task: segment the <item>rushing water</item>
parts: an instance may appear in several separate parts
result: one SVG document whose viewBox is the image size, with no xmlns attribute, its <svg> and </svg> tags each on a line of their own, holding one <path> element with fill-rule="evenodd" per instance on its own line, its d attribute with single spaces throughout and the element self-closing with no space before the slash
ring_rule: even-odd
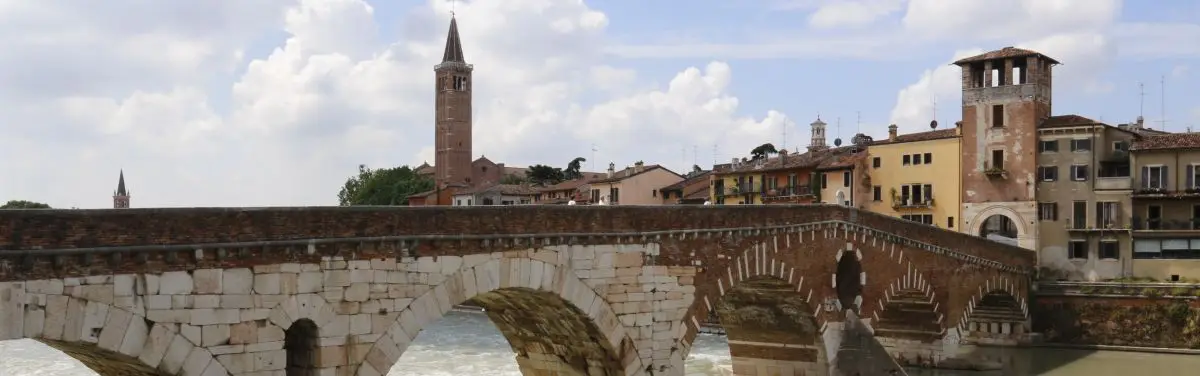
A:
<svg viewBox="0 0 1200 376">
<path fill-rule="evenodd" d="M 407 350 L 388 375 L 395 376 L 455 376 L 459 375 L 496 376 L 520 375 L 513 353 L 500 333 L 483 314 L 452 312 L 423 332 Z M 986 372 L 910 370 L 909 374 L 915 376 L 982 376 L 1005 375 L 1088 376 L 1144 376 L 1197 374 L 1200 369 L 1200 356 L 1124 352 L 1047 349 L 1010 349 L 991 348 L 980 350 L 979 356 L 1003 363 L 1005 370 Z M 80 363 L 53 349 L 30 340 L 0 342 L 0 376 L 73 376 L 96 375 Z M 722 336 L 700 335 L 686 364 L 686 375 L 691 376 L 731 375 L 727 343 Z"/>
</svg>

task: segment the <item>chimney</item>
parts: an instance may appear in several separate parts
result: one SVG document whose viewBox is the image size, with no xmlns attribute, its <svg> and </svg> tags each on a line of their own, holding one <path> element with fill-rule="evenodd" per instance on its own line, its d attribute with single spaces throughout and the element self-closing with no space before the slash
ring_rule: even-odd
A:
<svg viewBox="0 0 1200 376">
<path fill-rule="evenodd" d="M 607 178 L 611 178 L 614 176 L 615 172 L 615 163 L 610 162 L 609 166 L 607 170 Z"/>
<path fill-rule="evenodd" d="M 888 137 L 889 141 L 896 141 L 897 137 L 897 132 L 898 128 L 896 124 L 891 124 L 888 128 Z"/>
<path fill-rule="evenodd" d="M 641 161 L 637 161 L 634 166 L 633 173 L 639 173 L 643 171 L 644 167 L 644 163 Z"/>
<path fill-rule="evenodd" d="M 778 151 L 778 152 L 780 160 L 780 165 L 784 164 L 788 155 L 788 151 L 786 149 L 782 149 Z"/>
<path fill-rule="evenodd" d="M 1136 129 L 1142 129 L 1144 125 L 1144 117 L 1139 115 L 1136 120 L 1135 130 Z"/>
<path fill-rule="evenodd" d="M 957 121 L 955 124 L 956 130 L 956 134 L 957 136 L 961 136 L 962 134 L 962 128 L 963 122 L 961 121 Z"/>
</svg>

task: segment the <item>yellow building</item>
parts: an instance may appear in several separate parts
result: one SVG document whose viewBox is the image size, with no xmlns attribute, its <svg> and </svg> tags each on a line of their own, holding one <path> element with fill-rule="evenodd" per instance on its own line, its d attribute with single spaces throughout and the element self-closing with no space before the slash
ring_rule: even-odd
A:
<svg viewBox="0 0 1200 376">
<path fill-rule="evenodd" d="M 762 197 L 765 189 L 774 187 L 764 187 L 762 168 L 769 162 L 776 162 L 778 157 L 754 160 L 736 159 L 731 163 L 714 166 L 711 180 L 710 199 L 713 204 L 763 204 Z"/>
<path fill-rule="evenodd" d="M 947 129 L 901 135 L 897 135 L 897 125 L 890 125 L 888 139 L 871 142 L 866 163 L 871 186 L 863 200 L 865 208 L 870 211 L 924 223 L 941 228 L 959 231 L 961 191 L 960 173 L 961 147 L 958 129 Z"/>
</svg>

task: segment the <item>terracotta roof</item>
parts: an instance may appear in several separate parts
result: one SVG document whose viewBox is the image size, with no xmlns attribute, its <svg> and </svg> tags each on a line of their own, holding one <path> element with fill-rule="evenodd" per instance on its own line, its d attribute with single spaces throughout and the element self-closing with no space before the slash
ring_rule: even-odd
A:
<svg viewBox="0 0 1200 376">
<path fill-rule="evenodd" d="M 706 184 L 704 187 L 699 188 L 694 191 L 690 192 L 685 192 L 683 199 L 685 200 L 704 199 L 708 199 L 710 196 L 709 188 Z"/>
<path fill-rule="evenodd" d="M 640 172 L 633 172 L 637 166 L 632 167 L 628 167 L 622 170 L 615 172 L 613 177 L 594 180 L 592 183 L 607 183 L 619 181 L 643 174 L 656 169 L 662 169 L 673 174 L 678 175 L 672 171 L 660 165 L 645 165 Z"/>
<path fill-rule="evenodd" d="M 961 59 L 952 63 L 955 65 L 961 65 L 989 60 L 1021 57 L 1030 56 L 1038 56 L 1054 64 L 1061 64 L 1057 60 L 1035 51 L 1012 47 L 1004 47 L 1004 48 L 988 52 L 978 55 Z"/>
<path fill-rule="evenodd" d="M 681 181 L 678 182 L 659 189 L 661 191 L 681 190 L 685 189 L 688 185 L 696 183 L 699 180 L 707 180 L 712 171 L 701 171 L 700 173 L 690 176 Z"/>
<path fill-rule="evenodd" d="M 427 197 L 435 193 L 436 189 L 432 190 L 430 190 L 410 195 L 408 198 L 422 198 Z"/>
<path fill-rule="evenodd" d="M 1039 128 L 1048 128 L 1067 127 L 1093 125 L 1104 125 L 1103 123 L 1083 116 L 1070 114 L 1072 115 L 1064 115 L 1052 116 L 1045 119 L 1039 124 Z"/>
<path fill-rule="evenodd" d="M 524 196 L 532 196 L 537 194 L 537 192 L 533 187 L 526 185 L 504 184 L 495 184 L 488 186 L 481 186 L 458 192 L 459 195 L 497 192 L 503 195 Z"/>
<path fill-rule="evenodd" d="M 1200 149 L 1200 133 L 1193 132 L 1191 133 L 1176 133 L 1156 135 L 1148 135 L 1134 141 L 1129 149 L 1132 151 L 1164 150 L 1181 149 Z"/>
<path fill-rule="evenodd" d="M 584 185 L 589 183 L 593 180 L 586 177 L 582 178 L 565 181 L 549 186 L 538 188 L 537 191 L 542 192 L 547 192 L 569 190 L 575 190 Z"/>
<path fill-rule="evenodd" d="M 950 129 L 945 129 L 921 132 L 898 135 L 895 141 L 887 139 L 873 141 L 870 145 L 883 145 L 925 141 L 954 138 L 958 137 L 956 128 L 948 128 Z"/>
<path fill-rule="evenodd" d="M 797 154 L 789 154 L 785 156 L 779 156 L 779 155 L 761 160 L 750 160 L 740 163 L 736 168 L 729 164 L 714 166 L 714 173 L 720 174 L 754 172 L 765 172 L 801 168 L 815 167 L 826 155 L 829 149 L 815 152 L 808 152 Z"/>
<path fill-rule="evenodd" d="M 854 152 L 855 147 L 850 146 L 828 150 L 829 155 L 817 166 L 817 170 L 831 170 L 852 167 L 857 163 L 863 160 L 867 153 L 862 151 Z"/>
</svg>

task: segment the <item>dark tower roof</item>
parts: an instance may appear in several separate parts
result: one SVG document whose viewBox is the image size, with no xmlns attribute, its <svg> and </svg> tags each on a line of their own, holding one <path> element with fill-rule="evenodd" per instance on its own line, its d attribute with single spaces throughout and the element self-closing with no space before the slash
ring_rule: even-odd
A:
<svg viewBox="0 0 1200 376">
<path fill-rule="evenodd" d="M 465 60 L 461 43 L 457 26 L 456 19 L 452 16 L 444 51 L 443 62 L 452 62 L 465 63 Z"/>
<path fill-rule="evenodd" d="M 126 189 L 126 187 L 123 175 L 123 170 L 121 170 L 117 189 L 116 194 L 118 196 L 126 196 L 128 195 Z"/>
</svg>

